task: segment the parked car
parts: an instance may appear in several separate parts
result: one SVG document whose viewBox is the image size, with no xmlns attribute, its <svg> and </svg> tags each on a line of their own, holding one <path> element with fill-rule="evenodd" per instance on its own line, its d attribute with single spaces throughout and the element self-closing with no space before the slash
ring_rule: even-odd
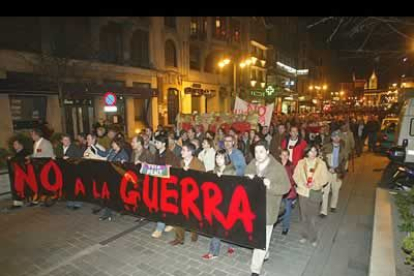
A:
<svg viewBox="0 0 414 276">
<path fill-rule="evenodd" d="M 398 118 L 385 118 L 382 123 L 379 138 L 379 147 L 380 152 L 384 152 L 388 150 L 394 145 L 396 141 L 395 140 L 396 131 L 398 124 Z"/>
</svg>

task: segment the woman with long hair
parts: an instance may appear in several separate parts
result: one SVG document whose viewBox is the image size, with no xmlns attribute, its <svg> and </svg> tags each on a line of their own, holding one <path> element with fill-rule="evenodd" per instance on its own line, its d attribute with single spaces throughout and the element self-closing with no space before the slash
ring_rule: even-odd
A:
<svg viewBox="0 0 414 276">
<path fill-rule="evenodd" d="M 299 196 L 299 201 L 301 213 L 301 218 L 302 222 L 301 233 L 302 238 L 299 242 L 304 243 L 309 240 L 315 248 L 317 245 L 319 226 L 316 222 L 320 213 L 320 205 L 322 201 L 322 191 L 323 187 L 329 180 L 329 173 L 326 164 L 319 156 L 319 147 L 312 145 L 305 150 L 305 155 L 306 157 L 299 161 L 294 171 L 293 178 L 297 186 L 297 192 Z"/>
<path fill-rule="evenodd" d="M 127 162 L 129 161 L 129 157 L 125 149 L 125 144 L 124 146 L 125 141 L 120 137 L 116 137 L 112 140 L 111 145 L 111 149 L 110 149 L 107 157 L 107 161 L 112 162 Z M 107 220 L 111 221 L 114 219 L 112 211 L 108 208 L 106 207 L 102 210 L 104 211 L 103 215 L 99 217 L 99 220 Z"/>
<path fill-rule="evenodd" d="M 230 157 L 225 149 L 221 149 L 216 152 L 215 157 L 215 165 L 214 172 L 219 178 L 223 175 L 228 175 L 232 176 L 236 175 L 236 171 L 233 165 L 232 165 Z M 221 244 L 220 238 L 213 237 L 210 242 L 209 252 L 201 257 L 206 260 L 210 260 L 215 258 L 219 255 Z M 235 251 L 233 247 L 229 246 L 227 251 L 229 255 L 233 254 Z"/>
<path fill-rule="evenodd" d="M 202 150 L 198 155 L 198 157 L 203 163 L 207 172 L 213 171 L 215 167 L 215 158 L 216 152 L 214 148 L 214 144 L 212 140 L 208 138 L 204 138 L 202 142 Z"/>
</svg>

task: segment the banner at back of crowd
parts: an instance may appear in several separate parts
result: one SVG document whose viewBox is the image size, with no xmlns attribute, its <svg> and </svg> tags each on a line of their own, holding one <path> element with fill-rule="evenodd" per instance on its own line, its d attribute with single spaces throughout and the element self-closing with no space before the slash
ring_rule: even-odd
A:
<svg viewBox="0 0 414 276">
<path fill-rule="evenodd" d="M 20 200 L 36 195 L 56 195 L 65 199 L 88 202 L 111 208 L 116 211 L 124 211 L 156 221 L 162 221 L 170 225 L 181 226 L 240 245 L 253 248 L 265 248 L 266 230 L 266 191 L 261 178 L 250 179 L 246 177 L 228 176 L 219 177 L 215 174 L 171 168 L 169 177 L 162 178 L 139 173 L 142 166 L 129 163 L 124 164 L 94 160 L 76 159 L 65 160 L 61 159 L 38 158 L 28 161 L 18 160 L 10 160 L 8 164 L 13 199 Z"/>
</svg>

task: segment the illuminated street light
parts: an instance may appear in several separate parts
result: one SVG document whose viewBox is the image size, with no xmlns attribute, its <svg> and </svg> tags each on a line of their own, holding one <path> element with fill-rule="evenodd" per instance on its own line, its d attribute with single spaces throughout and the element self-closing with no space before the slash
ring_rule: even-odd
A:
<svg viewBox="0 0 414 276">
<path fill-rule="evenodd" d="M 309 90 L 313 90 L 313 86 L 309 86 Z"/>
<path fill-rule="evenodd" d="M 245 62 L 241 62 L 240 65 L 241 68 L 243 68 L 247 65 L 246 64 Z"/>
<path fill-rule="evenodd" d="M 344 91 L 340 91 L 340 95 L 342 96 L 346 93 Z"/>
<path fill-rule="evenodd" d="M 327 90 L 327 85 L 325 85 L 327 84 L 323 85 L 323 90 Z"/>
<path fill-rule="evenodd" d="M 393 83 L 393 87 L 397 87 L 398 84 L 397 83 Z"/>
<path fill-rule="evenodd" d="M 228 65 L 231 61 L 230 59 L 224 59 L 223 61 L 224 65 Z"/>
<path fill-rule="evenodd" d="M 254 87 L 256 85 L 257 81 L 255 80 L 251 80 L 251 86 Z"/>
<path fill-rule="evenodd" d="M 218 65 L 221 69 L 222 68 L 225 66 L 224 62 L 219 62 Z"/>
</svg>

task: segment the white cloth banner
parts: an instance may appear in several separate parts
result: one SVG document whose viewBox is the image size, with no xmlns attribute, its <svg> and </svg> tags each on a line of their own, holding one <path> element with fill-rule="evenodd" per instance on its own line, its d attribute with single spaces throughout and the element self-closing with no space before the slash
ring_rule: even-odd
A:
<svg viewBox="0 0 414 276">
<path fill-rule="evenodd" d="M 249 103 L 243 100 L 238 97 L 236 97 L 234 112 L 236 114 L 249 114 L 250 112 L 257 111 L 259 115 L 259 121 L 258 123 L 263 126 L 269 126 L 271 122 L 274 108 L 274 103 L 270 104 L 266 106 L 262 105 L 254 104 Z"/>
</svg>

